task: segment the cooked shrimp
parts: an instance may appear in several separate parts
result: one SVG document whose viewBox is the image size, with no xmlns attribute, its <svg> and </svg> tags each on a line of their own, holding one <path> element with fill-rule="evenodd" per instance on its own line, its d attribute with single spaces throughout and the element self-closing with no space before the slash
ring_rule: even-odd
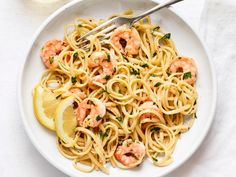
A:
<svg viewBox="0 0 236 177">
<path fill-rule="evenodd" d="M 95 98 L 88 98 L 82 101 L 78 106 L 76 113 L 76 115 L 79 125 L 83 127 L 96 127 L 101 123 L 102 119 L 106 113 L 106 108 L 105 104 L 101 101 Z"/>
<path fill-rule="evenodd" d="M 122 164 L 126 167 L 129 168 L 135 167 L 135 166 L 139 165 L 142 161 L 145 155 L 145 147 L 143 143 L 138 141 L 133 142 L 133 140 L 131 139 L 127 139 L 121 144 L 123 145 L 118 146 L 115 153 L 114 154 L 115 158 Z"/>
<path fill-rule="evenodd" d="M 100 66 L 100 64 L 102 60 L 106 60 L 107 59 L 107 55 L 104 51 L 100 51 L 98 52 L 93 52 L 90 57 L 88 61 L 88 67 L 92 68 Z"/>
<path fill-rule="evenodd" d="M 127 55 L 134 55 L 138 54 L 141 43 L 141 40 L 138 31 L 134 28 L 131 29 L 129 28 L 125 25 L 121 26 L 114 30 L 114 31 L 111 35 L 110 42 L 115 45 L 121 52 L 126 54 Z"/>
<path fill-rule="evenodd" d="M 144 113 L 140 116 L 140 120 L 147 119 L 145 118 L 155 119 L 159 119 L 157 118 L 162 117 L 162 113 L 159 109 L 154 103 L 155 102 L 149 101 L 147 101 L 143 103 L 140 107 L 141 109 L 146 110 L 152 110 L 156 111 L 157 114 L 151 113 L 153 112 L 148 112 Z"/>
<path fill-rule="evenodd" d="M 65 47 L 65 45 L 64 41 L 56 39 L 54 39 L 46 42 L 42 49 L 41 48 L 40 56 L 45 66 L 50 69 L 58 67 L 58 64 L 57 57 L 60 53 Z"/>
<path fill-rule="evenodd" d="M 89 87 L 92 88 L 97 85 L 96 84 L 95 82 L 98 82 L 103 84 L 107 82 L 108 81 L 104 78 L 107 76 L 101 74 L 96 76 L 95 76 L 90 79 L 88 83 Z"/>
<path fill-rule="evenodd" d="M 172 61 L 169 68 L 170 72 L 176 73 L 177 72 L 182 72 L 184 73 L 183 78 L 187 83 L 192 84 L 196 81 L 197 72 L 197 68 L 195 63 L 192 59 L 185 57 L 181 57 Z"/>
<path fill-rule="evenodd" d="M 77 95 L 79 98 L 84 99 L 86 98 L 86 94 L 83 92 L 78 88 L 71 88 L 70 91 L 71 92 Z"/>
<path fill-rule="evenodd" d="M 98 75 L 95 76 L 91 78 L 89 82 L 89 86 L 91 87 L 97 85 L 93 82 L 97 82 L 102 83 L 102 84 L 107 82 L 107 78 L 108 80 L 112 74 L 113 74 L 115 65 L 116 65 L 116 61 L 115 58 L 111 58 L 111 56 L 108 56 L 104 51 L 100 51 L 98 52 L 94 52 L 90 57 L 90 58 L 88 62 L 88 67 L 92 68 L 101 67 L 102 67 L 102 72 Z M 112 57 L 114 53 L 114 51 L 111 51 Z"/>
<path fill-rule="evenodd" d="M 112 75 L 113 72 L 114 62 L 112 59 L 108 58 L 108 56 L 104 51 L 101 51 L 97 52 L 93 52 L 88 61 L 88 66 L 91 68 L 97 67 L 101 66 L 103 70 L 103 73 L 101 74 L 108 75 Z"/>
</svg>

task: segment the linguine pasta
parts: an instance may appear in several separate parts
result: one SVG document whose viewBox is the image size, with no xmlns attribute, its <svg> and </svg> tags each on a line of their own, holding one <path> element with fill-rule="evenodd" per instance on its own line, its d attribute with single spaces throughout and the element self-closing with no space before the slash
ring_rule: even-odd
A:
<svg viewBox="0 0 236 177">
<path fill-rule="evenodd" d="M 177 50 L 171 38 L 171 34 L 162 32 L 160 27 L 151 23 L 151 19 L 147 17 L 134 24 L 131 28 L 137 31 L 137 41 L 138 48 L 136 53 L 129 54 L 125 49 L 125 45 L 136 45 L 130 41 L 119 41 L 124 49 L 118 48 L 111 38 L 105 39 L 102 38 L 104 34 L 94 34 L 88 37 L 87 48 L 81 48 L 78 41 L 79 37 L 83 35 L 103 22 L 105 20 L 99 20 L 79 18 L 73 23 L 65 26 L 63 50 L 53 58 L 49 58 L 49 63 L 57 62 L 57 66 L 46 70 L 41 77 L 40 84 L 44 89 L 49 91 L 56 95 L 57 100 L 62 101 L 70 96 L 74 97 L 73 111 L 76 118 L 81 121 L 73 131 L 73 141 L 67 143 L 58 135 L 57 142 L 57 146 L 62 155 L 73 161 L 75 168 L 84 172 L 90 172 L 94 170 L 100 170 L 108 174 L 109 172 L 105 165 L 110 162 L 113 167 L 130 168 L 138 165 L 131 166 L 124 163 L 119 157 L 115 155 L 119 146 L 123 146 L 127 149 L 132 142 L 137 142 L 145 146 L 145 154 L 151 161 L 155 165 L 161 167 L 170 164 L 173 160 L 172 154 L 180 135 L 190 129 L 196 115 L 196 108 L 197 92 L 193 83 L 188 82 L 195 74 L 190 70 L 185 72 L 186 68 L 177 68 L 177 72 L 171 72 L 170 67 L 176 59 L 181 61 L 182 57 Z M 105 105 L 105 112 L 103 116 L 98 113 L 94 119 L 96 126 L 83 122 L 84 118 L 80 120 L 77 109 L 81 109 L 80 105 L 84 100 L 88 99 L 86 104 L 93 105 L 87 109 L 94 109 L 93 98 L 100 101 L 97 106 L 100 112 L 99 106 Z M 97 66 L 89 67 L 93 54 L 101 51 L 106 54 L 105 60 L 106 64 L 112 63 L 112 69 L 109 70 L 110 74 L 104 74 L 105 70 L 103 64 L 100 65 L 94 61 Z M 139 163 L 143 162 L 143 157 L 139 159 L 130 152 L 132 154 L 125 153 L 122 158 L 135 160 Z M 132 15 L 130 10 L 121 15 Z M 184 66 L 189 67 L 189 62 L 186 62 Z M 128 144 L 124 144 L 125 140 L 129 140 Z M 100 76 L 99 80 L 93 78 Z M 119 15 L 113 15 L 111 18 Z"/>
</svg>

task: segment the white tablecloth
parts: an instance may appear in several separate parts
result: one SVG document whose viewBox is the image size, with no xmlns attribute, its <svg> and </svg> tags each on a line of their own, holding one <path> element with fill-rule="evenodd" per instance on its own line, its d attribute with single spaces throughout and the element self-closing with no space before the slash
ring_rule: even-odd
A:
<svg viewBox="0 0 236 177">
<path fill-rule="evenodd" d="M 176 11 L 197 29 L 200 29 L 206 40 L 215 63 L 218 76 L 219 88 L 219 96 L 216 119 L 208 135 L 200 149 L 181 167 L 168 176 L 171 177 L 187 177 L 208 176 L 206 177 L 236 176 L 233 171 L 236 166 L 236 137 L 234 130 L 236 127 L 236 121 L 234 116 L 236 111 L 235 104 L 236 95 L 234 91 L 236 87 L 236 71 L 235 73 L 236 65 L 236 40 L 235 29 L 236 9 L 235 0 L 208 0 L 207 6 L 205 6 L 202 18 L 200 19 L 205 0 L 187 0 L 180 4 L 175 6 Z M 51 165 L 38 153 L 31 143 L 24 130 L 20 116 L 17 101 L 17 82 L 20 66 L 24 59 L 25 52 L 29 42 L 34 32 L 45 18 L 66 1 L 61 1 L 61 3 L 51 6 L 37 4 L 29 0 L 0 0 L 0 23 L 1 27 L 0 32 L 0 97 L 0 118 L 1 122 L 0 127 L 1 142 L 0 147 L 0 177 L 10 177 L 14 176 L 21 177 L 64 177 L 66 176 Z M 223 1 L 225 5 L 221 6 Z M 225 26 L 226 22 L 229 25 Z"/>
</svg>

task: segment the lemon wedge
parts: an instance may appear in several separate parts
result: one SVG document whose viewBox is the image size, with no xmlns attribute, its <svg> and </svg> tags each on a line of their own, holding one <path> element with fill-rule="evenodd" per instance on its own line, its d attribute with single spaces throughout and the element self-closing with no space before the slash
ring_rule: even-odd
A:
<svg viewBox="0 0 236 177">
<path fill-rule="evenodd" d="M 55 117 L 55 111 L 60 101 L 56 99 L 56 95 L 54 94 L 50 91 L 45 90 L 44 88 L 39 85 L 35 87 L 33 93 L 33 104 L 35 115 L 39 122 L 45 127 L 51 130 L 55 130 L 55 125 L 54 121 Z"/>
<path fill-rule="evenodd" d="M 74 96 L 71 96 L 65 99 L 66 100 L 61 101 L 56 110 L 55 117 L 55 124 L 57 135 L 66 143 L 73 143 L 73 140 L 75 136 L 75 129 L 77 126 L 77 122 L 73 107 L 74 100 L 75 100 Z"/>
</svg>

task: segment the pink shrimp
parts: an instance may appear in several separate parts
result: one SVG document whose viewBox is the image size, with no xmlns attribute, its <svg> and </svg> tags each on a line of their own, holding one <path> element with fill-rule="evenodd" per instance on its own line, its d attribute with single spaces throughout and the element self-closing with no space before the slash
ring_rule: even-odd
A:
<svg viewBox="0 0 236 177">
<path fill-rule="evenodd" d="M 154 103 L 155 102 L 149 101 L 147 101 L 143 103 L 140 107 L 141 109 L 146 110 L 153 110 L 157 112 L 158 113 L 157 115 L 153 113 L 149 112 L 144 113 L 140 116 L 140 120 L 142 120 L 148 118 L 159 119 L 157 118 L 161 116 L 162 118 L 162 113 L 159 109 Z"/>
<path fill-rule="evenodd" d="M 88 60 L 88 67 L 92 68 L 100 66 L 100 63 L 103 61 L 101 60 L 105 60 L 107 59 L 107 55 L 104 51 L 100 51 L 98 52 L 93 52 Z"/>
<path fill-rule="evenodd" d="M 145 112 L 140 115 L 139 118 L 141 121 L 147 119 L 155 120 L 158 121 L 163 119 L 163 115 L 162 113 L 156 105 L 155 106 L 153 101 L 147 101 L 143 103 L 140 107 L 141 109 L 145 111 Z M 146 128 L 150 123 L 147 122 L 147 123 L 142 124 L 142 129 L 146 129 Z M 151 110 L 155 111 L 155 113 L 151 112 Z"/>
<path fill-rule="evenodd" d="M 145 155 L 146 151 L 145 152 L 145 147 L 143 143 L 138 141 L 133 142 L 133 140 L 132 139 L 128 139 L 124 141 L 123 141 L 122 145 L 118 146 L 114 154 L 115 158 L 122 164 L 126 167 L 129 168 L 135 167 L 135 166 L 139 165 L 142 161 Z"/>
<path fill-rule="evenodd" d="M 71 92 L 77 95 L 79 98 L 84 99 L 86 98 L 86 94 L 83 92 L 78 88 L 71 88 L 70 91 Z"/>
<path fill-rule="evenodd" d="M 106 112 L 106 107 L 104 103 L 96 98 L 88 98 L 82 101 L 78 106 L 76 113 L 77 120 L 80 126 L 85 127 L 94 127 L 92 128 L 99 126 L 99 125 L 102 121 L 102 118 L 105 116 Z"/>
<path fill-rule="evenodd" d="M 44 64 L 47 68 L 52 69 L 58 67 L 58 64 L 57 57 L 65 47 L 65 42 L 61 40 L 55 39 L 54 39 L 46 42 L 42 49 L 41 48 L 40 56 Z"/>
<path fill-rule="evenodd" d="M 92 87 L 96 86 L 96 82 L 102 83 L 103 84 L 107 82 L 106 78 L 105 80 L 106 76 L 106 75 L 101 74 L 96 76 L 95 76 L 90 79 L 88 83 L 89 87 L 94 88 Z"/>
<path fill-rule="evenodd" d="M 123 25 L 114 30 L 114 31 L 111 35 L 111 36 L 110 40 L 112 44 L 113 44 L 123 53 L 127 55 L 134 55 L 138 54 L 141 43 L 141 40 L 138 31 L 134 28 L 128 28 L 127 25 Z"/>
<path fill-rule="evenodd" d="M 180 57 L 172 61 L 169 68 L 170 72 L 174 73 L 178 72 L 182 72 L 184 73 L 183 78 L 187 83 L 191 84 L 195 83 L 197 75 L 197 68 L 195 63 L 193 59 L 185 57 Z"/>
<path fill-rule="evenodd" d="M 108 56 L 104 51 L 100 51 L 98 52 L 94 52 L 90 57 L 88 61 L 88 67 L 92 68 L 101 67 L 102 67 L 102 71 L 100 74 L 95 76 L 91 78 L 89 82 L 89 86 L 92 87 L 96 85 L 94 82 L 97 82 L 102 83 L 102 84 L 107 82 L 107 81 L 113 73 L 114 71 L 114 67 L 116 63 L 115 59 Z M 111 53 L 112 55 L 112 50 Z"/>
</svg>

